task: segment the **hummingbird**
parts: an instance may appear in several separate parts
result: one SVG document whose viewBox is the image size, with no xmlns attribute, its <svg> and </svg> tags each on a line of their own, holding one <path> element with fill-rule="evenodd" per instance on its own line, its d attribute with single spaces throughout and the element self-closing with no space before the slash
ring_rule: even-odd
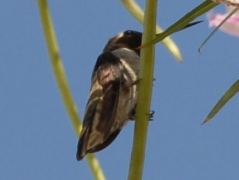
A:
<svg viewBox="0 0 239 180">
<path fill-rule="evenodd" d="M 104 48 L 102 53 L 98 56 L 91 78 L 91 86 L 83 122 L 83 126 L 78 143 L 76 156 L 77 160 L 83 159 L 86 154 L 97 152 L 105 148 L 112 143 L 126 123 L 130 120 L 134 120 L 137 97 L 140 62 L 140 49 L 142 38 L 142 34 L 143 33 L 131 30 L 127 30 L 118 34 L 110 39 L 109 40 Z"/>
</svg>

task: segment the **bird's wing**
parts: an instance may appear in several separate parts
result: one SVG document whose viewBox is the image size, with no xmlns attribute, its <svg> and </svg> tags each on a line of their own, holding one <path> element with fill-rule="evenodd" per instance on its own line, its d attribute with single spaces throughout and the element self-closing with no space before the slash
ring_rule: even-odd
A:
<svg viewBox="0 0 239 180">
<path fill-rule="evenodd" d="M 81 159 L 86 153 L 98 151 L 102 149 L 112 142 L 117 135 L 119 131 L 112 132 L 111 128 L 114 122 L 116 114 L 119 98 L 119 92 L 122 81 L 122 66 L 119 58 L 118 58 L 111 53 L 107 52 L 100 55 L 97 60 L 92 76 L 92 85 L 89 99 L 87 105 L 87 109 L 85 114 L 83 128 L 80 139 L 78 145 L 77 159 Z"/>
</svg>

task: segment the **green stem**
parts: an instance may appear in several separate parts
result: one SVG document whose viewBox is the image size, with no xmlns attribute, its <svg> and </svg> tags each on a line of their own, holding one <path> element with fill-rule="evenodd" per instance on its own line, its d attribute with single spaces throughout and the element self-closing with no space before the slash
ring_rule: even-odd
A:
<svg viewBox="0 0 239 180">
<path fill-rule="evenodd" d="M 82 126 L 79 119 L 76 106 L 75 107 L 74 103 L 68 84 L 65 74 L 63 65 L 61 61 L 58 45 L 53 25 L 48 8 L 47 1 L 48 0 L 39 0 L 39 5 L 41 18 L 47 44 L 48 48 L 48 51 L 55 76 L 57 84 L 59 88 L 65 106 L 68 112 L 74 128 L 76 134 L 80 134 L 80 133 Z"/>
<path fill-rule="evenodd" d="M 148 123 L 150 110 L 151 99 L 153 78 L 155 49 L 153 44 L 141 49 L 140 72 L 140 76 L 139 89 L 137 105 L 136 110 L 136 120 L 134 134 L 134 139 L 131 159 L 128 180 L 142 180 L 144 161 L 145 151 L 147 136 Z M 148 42 L 152 40 L 155 36 L 156 18 L 157 4 L 157 0 L 147 0 L 146 3 L 145 13 L 144 28 L 142 43 Z"/>
<path fill-rule="evenodd" d="M 127 10 L 141 23 L 143 23 L 144 19 L 144 13 L 138 4 L 133 0 L 121 0 L 121 1 Z M 182 59 L 182 55 L 179 49 L 174 41 L 168 36 L 169 37 L 167 37 L 161 41 L 162 43 L 176 59 L 177 61 L 181 63 L 183 61 Z M 163 32 L 163 30 L 160 26 L 156 25 L 156 32 L 157 34 Z"/>
<path fill-rule="evenodd" d="M 48 7 L 47 0 L 38 0 L 39 10 L 46 41 L 51 62 L 56 81 L 62 97 L 65 107 L 66 108 L 71 120 L 75 133 L 79 136 L 82 126 L 80 119 L 78 115 L 77 109 L 70 91 L 64 70 L 63 64 L 62 64 L 61 60 L 57 41 L 52 21 Z M 96 155 L 92 154 L 86 157 L 89 165 L 91 169 L 93 175 L 95 179 L 100 180 L 104 180 L 105 178 L 98 161 L 95 156 Z"/>
</svg>

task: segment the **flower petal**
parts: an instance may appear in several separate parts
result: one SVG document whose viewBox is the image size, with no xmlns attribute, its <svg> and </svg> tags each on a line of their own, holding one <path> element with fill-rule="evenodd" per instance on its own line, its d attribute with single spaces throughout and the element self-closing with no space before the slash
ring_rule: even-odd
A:
<svg viewBox="0 0 239 180">
<path fill-rule="evenodd" d="M 224 32 L 235 36 L 239 36 L 239 14 L 237 13 L 236 13 L 233 15 L 228 19 L 223 24 L 219 29 Z M 215 27 L 219 26 L 222 21 L 228 16 L 230 12 L 227 12 L 224 14 L 217 13 L 211 12 L 208 14 L 209 26 L 210 27 Z"/>
</svg>

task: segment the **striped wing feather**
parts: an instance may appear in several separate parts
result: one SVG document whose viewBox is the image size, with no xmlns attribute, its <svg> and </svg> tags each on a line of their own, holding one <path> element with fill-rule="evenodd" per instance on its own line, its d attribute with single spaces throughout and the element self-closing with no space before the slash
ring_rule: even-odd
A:
<svg viewBox="0 0 239 180">
<path fill-rule="evenodd" d="M 94 72 L 92 76 L 92 85 L 89 99 L 87 104 L 87 108 L 84 119 L 83 128 L 80 139 L 78 144 L 77 157 L 78 160 L 82 159 L 86 154 L 98 151 L 104 148 L 110 144 L 119 133 L 120 129 L 111 130 L 114 123 L 118 104 L 119 98 L 119 94 L 122 78 L 122 66 L 119 59 L 108 51 L 99 56 L 95 66 Z"/>
</svg>

